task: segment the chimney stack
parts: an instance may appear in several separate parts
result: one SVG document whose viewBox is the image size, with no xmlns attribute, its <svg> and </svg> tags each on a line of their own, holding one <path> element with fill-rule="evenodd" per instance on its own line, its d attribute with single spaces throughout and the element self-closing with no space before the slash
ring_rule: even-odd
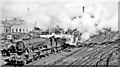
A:
<svg viewBox="0 0 120 67">
<path fill-rule="evenodd" d="M 85 10 L 85 9 L 84 5 L 83 8 L 83 14 Z"/>
</svg>

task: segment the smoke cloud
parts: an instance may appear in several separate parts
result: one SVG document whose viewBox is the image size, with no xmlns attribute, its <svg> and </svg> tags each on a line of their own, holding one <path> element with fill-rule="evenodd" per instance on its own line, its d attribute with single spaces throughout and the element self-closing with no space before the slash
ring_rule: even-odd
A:
<svg viewBox="0 0 120 67">
<path fill-rule="evenodd" d="M 16 3 L 8 3 L 4 4 L 3 13 L 3 18 L 11 18 L 18 17 L 23 19 L 30 25 L 34 26 L 35 21 L 36 22 L 36 26 L 40 28 L 47 29 L 49 27 L 56 27 L 54 26 L 58 25 L 66 30 L 69 28 L 75 29 L 76 28 L 81 32 L 83 33 L 81 37 L 82 37 L 83 40 L 85 40 L 89 39 L 90 36 L 96 34 L 97 32 L 97 30 L 103 30 L 103 28 L 111 28 L 113 32 L 114 31 L 118 31 L 118 16 L 117 7 L 117 3 L 106 3 L 88 4 L 72 3 L 57 3 L 53 2 L 53 3 L 42 4 L 38 3 L 24 3 L 20 4 Z M 83 14 L 82 10 L 83 4 L 85 7 L 85 11 Z M 77 17 L 73 20 L 72 19 L 73 17 Z M 9 9 L 8 7 L 9 5 Z M 20 9 L 17 9 L 18 8 Z"/>
</svg>

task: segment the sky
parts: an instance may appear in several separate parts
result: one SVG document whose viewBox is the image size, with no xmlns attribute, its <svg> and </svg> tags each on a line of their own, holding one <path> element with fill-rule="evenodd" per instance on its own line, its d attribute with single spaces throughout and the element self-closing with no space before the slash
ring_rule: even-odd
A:
<svg viewBox="0 0 120 67">
<path fill-rule="evenodd" d="M 91 0 L 93 1 L 89 0 L 0 0 L 3 2 L 0 2 L 0 6 L 1 4 L 0 9 L 1 7 L 0 12 L 0 16 L 3 18 L 11 18 L 15 16 L 16 17 L 23 17 L 23 15 L 27 14 L 27 8 L 31 8 L 29 10 L 29 12 L 32 11 L 32 13 L 40 12 L 44 12 L 44 10 L 46 15 L 46 13 L 49 14 L 53 13 L 52 14 L 55 12 L 56 13 L 62 10 L 71 12 L 73 13 L 69 13 L 75 15 L 74 11 L 76 11 L 77 13 L 75 14 L 79 13 L 77 12 L 79 10 L 80 11 L 82 10 L 78 8 L 81 8 L 81 6 L 95 3 L 98 4 L 96 3 L 105 2 L 113 4 L 111 3 L 116 3 L 120 0 Z M 46 11 L 46 10 L 50 10 L 51 11 Z M 12 14 L 14 13 L 15 15 Z"/>
<path fill-rule="evenodd" d="M 85 35 L 92 34 L 96 33 L 96 30 L 101 30 L 106 27 L 107 28 L 112 28 L 112 30 L 117 30 L 118 28 L 118 2 L 119 0 L 85 0 L 2 0 L 4 1 L 0 2 L 0 18 L 4 19 L 21 18 L 25 20 L 29 25 L 34 25 L 35 21 L 37 23 L 37 27 L 46 29 L 46 28 L 50 27 L 54 27 L 54 26 L 58 25 L 63 28 L 65 29 L 72 28 L 72 29 L 76 28 L 80 30 L 82 32 L 86 34 L 82 36 L 84 37 Z M 84 16 L 81 19 L 77 18 L 75 19 L 77 20 L 71 20 L 71 18 L 75 17 L 79 17 L 77 16 Z M 84 5 L 85 7 L 85 12 L 83 15 L 82 8 Z M 90 18 L 91 14 L 92 15 L 96 17 L 94 19 Z M 95 28 L 95 24 L 98 24 L 97 28 L 96 26 Z M 87 30 L 87 33 L 84 31 Z"/>
</svg>

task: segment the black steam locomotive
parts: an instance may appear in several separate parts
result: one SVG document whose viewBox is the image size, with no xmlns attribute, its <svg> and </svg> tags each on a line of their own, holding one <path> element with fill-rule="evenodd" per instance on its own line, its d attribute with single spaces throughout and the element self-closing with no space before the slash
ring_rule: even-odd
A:
<svg viewBox="0 0 120 67">
<path fill-rule="evenodd" d="M 2 55 L 4 59 L 4 61 L 8 63 L 8 64 L 17 65 L 15 64 L 20 65 L 25 65 L 31 61 L 33 61 L 37 60 L 37 59 L 42 57 L 44 56 L 48 56 L 49 54 L 56 53 L 61 50 L 67 47 L 65 44 L 65 39 L 63 38 L 58 38 L 60 37 L 54 38 L 56 37 L 52 36 L 48 38 L 43 37 L 39 37 L 33 38 L 33 37 L 25 39 L 20 39 L 12 41 L 11 45 L 9 45 L 11 46 L 2 50 Z"/>
</svg>

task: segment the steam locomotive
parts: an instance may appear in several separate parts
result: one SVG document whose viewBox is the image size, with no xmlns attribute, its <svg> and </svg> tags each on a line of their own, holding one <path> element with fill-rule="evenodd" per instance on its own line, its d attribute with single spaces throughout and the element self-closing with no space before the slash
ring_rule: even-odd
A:
<svg viewBox="0 0 120 67">
<path fill-rule="evenodd" d="M 8 64 L 17 65 L 15 64 L 20 65 L 25 65 L 29 63 L 30 61 L 34 61 L 38 59 L 39 58 L 43 57 L 44 56 L 48 56 L 49 54 L 56 53 L 61 50 L 68 47 L 67 46 L 65 43 L 65 39 L 63 38 L 52 36 L 48 37 L 49 38 L 45 37 L 33 37 L 25 39 L 18 39 L 13 41 L 9 44 L 10 46 L 6 48 L 5 47 L 2 51 L 2 54 L 4 61 L 8 63 Z M 8 38 L 10 39 L 14 40 L 12 38 Z"/>
</svg>

